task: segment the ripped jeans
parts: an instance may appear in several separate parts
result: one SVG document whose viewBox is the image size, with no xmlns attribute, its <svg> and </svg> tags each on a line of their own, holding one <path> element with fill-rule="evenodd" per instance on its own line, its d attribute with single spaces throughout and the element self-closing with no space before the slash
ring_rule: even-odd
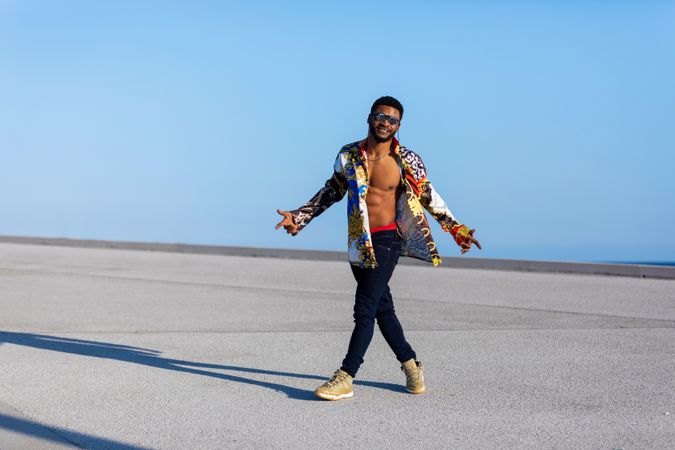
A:
<svg viewBox="0 0 675 450">
<path fill-rule="evenodd" d="M 396 230 L 379 231 L 372 234 L 372 241 L 378 265 L 375 269 L 363 268 L 351 266 L 352 271 L 357 283 L 354 311 L 354 320 L 355 324 L 349 344 L 348 351 L 341 368 L 354 377 L 363 361 L 364 356 L 371 341 L 374 331 L 374 323 L 376 319 L 383 336 L 395 354 L 398 361 L 403 362 L 412 358 L 416 360 L 416 355 L 410 345 L 405 339 L 402 327 L 396 316 L 391 293 L 388 284 L 398 260 L 401 248 L 401 241 Z"/>
</svg>

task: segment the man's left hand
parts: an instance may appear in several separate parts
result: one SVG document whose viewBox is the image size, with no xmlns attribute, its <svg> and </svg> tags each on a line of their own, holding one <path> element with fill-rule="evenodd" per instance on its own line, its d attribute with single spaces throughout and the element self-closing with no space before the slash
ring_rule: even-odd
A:
<svg viewBox="0 0 675 450">
<path fill-rule="evenodd" d="M 470 230 L 469 235 L 461 245 L 461 254 L 465 254 L 466 253 L 470 250 L 472 245 L 475 244 L 478 248 L 482 250 L 482 248 L 478 240 L 477 240 L 473 237 L 473 233 L 477 230 L 474 229 Z"/>
</svg>

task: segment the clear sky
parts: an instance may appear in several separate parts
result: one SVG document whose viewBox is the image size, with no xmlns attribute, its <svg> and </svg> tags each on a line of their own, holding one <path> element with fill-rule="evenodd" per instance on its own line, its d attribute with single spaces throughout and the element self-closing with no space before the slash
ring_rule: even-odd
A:
<svg viewBox="0 0 675 450">
<path fill-rule="evenodd" d="M 0 234 L 309 249 L 346 250 L 346 201 L 335 205 L 294 238 L 273 229 L 279 218 L 275 209 L 294 209 L 310 198 L 330 175 L 338 148 L 366 136 L 366 116 L 374 99 L 382 95 L 395 95 L 406 107 L 400 141 L 424 157 L 431 180 L 460 221 L 476 228 L 484 250 L 470 256 L 585 261 L 675 261 L 675 1 L 489 1 L 370 2 L 44 1 L 0 1 Z M 459 255 L 457 248 L 436 224 L 431 229 L 443 255 Z"/>
</svg>

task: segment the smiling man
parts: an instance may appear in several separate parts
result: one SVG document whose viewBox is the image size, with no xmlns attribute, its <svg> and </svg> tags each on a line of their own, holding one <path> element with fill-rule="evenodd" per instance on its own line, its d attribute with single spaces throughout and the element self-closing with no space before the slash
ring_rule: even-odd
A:
<svg viewBox="0 0 675 450">
<path fill-rule="evenodd" d="M 348 253 L 352 271 L 357 283 L 354 311 L 354 327 L 345 357 L 341 366 L 328 381 L 316 389 L 315 394 L 319 397 L 330 401 L 353 397 L 352 384 L 373 336 L 375 320 L 406 375 L 406 390 L 414 394 L 425 393 L 423 368 L 410 344 L 405 339 L 402 327 L 396 315 L 390 290 L 388 284 L 400 255 L 422 259 L 437 265 L 441 263 L 424 211 L 425 208 L 445 231 L 449 232 L 465 254 L 474 243 L 480 249 L 480 244 L 473 236 L 475 230 L 459 223 L 429 181 L 422 159 L 415 153 L 399 144 L 394 137 L 399 128 L 403 114 L 403 105 L 393 97 L 386 96 L 375 100 L 368 116 L 368 138 L 344 146 L 337 155 L 332 176 L 318 192 L 304 205 L 293 211 L 276 210 L 284 218 L 275 226 L 294 236 L 313 219 L 348 194 Z"/>
</svg>

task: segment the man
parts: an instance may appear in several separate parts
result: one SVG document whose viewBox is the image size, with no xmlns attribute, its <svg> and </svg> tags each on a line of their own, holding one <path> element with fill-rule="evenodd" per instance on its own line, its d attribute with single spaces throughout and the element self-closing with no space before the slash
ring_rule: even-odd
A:
<svg viewBox="0 0 675 450">
<path fill-rule="evenodd" d="M 376 320 L 384 338 L 394 352 L 406 376 L 406 391 L 419 395 L 425 391 L 423 368 L 410 344 L 406 341 L 401 325 L 396 316 L 391 293 L 388 284 L 400 255 L 409 256 L 432 262 L 437 266 L 441 262 L 424 213 L 424 208 L 438 221 L 443 229 L 452 234 L 464 255 L 474 243 L 480 249 L 480 244 L 473 236 L 475 231 L 458 222 L 429 182 L 424 164 L 418 155 L 398 143 L 394 136 L 398 130 L 403 113 L 403 105 L 393 97 L 384 96 L 374 102 L 367 120 L 369 126 L 367 138 L 344 146 L 336 158 L 333 175 L 311 200 L 297 210 L 290 211 L 276 210 L 284 218 L 276 225 L 275 230 L 283 226 L 288 233 L 294 236 L 312 220 L 348 193 L 348 252 L 352 271 L 357 283 L 354 311 L 355 324 L 346 355 L 341 366 L 328 381 L 315 390 L 315 395 L 328 401 L 353 397 L 352 384 L 371 340 Z"/>
</svg>

